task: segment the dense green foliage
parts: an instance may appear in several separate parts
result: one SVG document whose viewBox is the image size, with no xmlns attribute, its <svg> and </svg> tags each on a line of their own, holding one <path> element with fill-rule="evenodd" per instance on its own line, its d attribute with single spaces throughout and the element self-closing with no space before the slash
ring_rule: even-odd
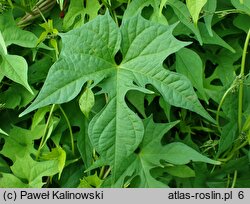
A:
<svg viewBox="0 0 250 204">
<path fill-rule="evenodd" d="M 82 1 L 76 0 L 7 0 L 0 2 L 0 187 L 130 187 L 250 187 L 250 153 L 249 149 L 250 137 L 250 59 L 247 53 L 250 35 L 250 0 L 86 0 Z"/>
</svg>

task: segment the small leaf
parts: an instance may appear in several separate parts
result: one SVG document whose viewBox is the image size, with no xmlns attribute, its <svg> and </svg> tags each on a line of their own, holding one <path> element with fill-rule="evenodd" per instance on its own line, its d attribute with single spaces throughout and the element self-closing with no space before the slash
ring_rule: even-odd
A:
<svg viewBox="0 0 250 204">
<path fill-rule="evenodd" d="M 98 176 L 96 172 L 95 174 L 90 176 L 84 177 L 84 178 L 80 180 L 80 184 L 79 184 L 78 188 L 100 188 L 102 183 L 103 183 L 103 179 L 102 181 Z"/>
<path fill-rule="evenodd" d="M 70 3 L 68 10 L 64 18 L 63 23 L 63 27 L 66 29 L 70 28 L 75 22 L 75 27 L 78 27 L 84 24 L 84 20 L 86 16 L 90 19 L 87 20 L 91 20 L 94 19 L 98 14 L 99 9 L 100 11 L 101 6 L 98 0 L 86 0 L 85 3 L 86 7 L 84 7 L 83 1 L 75 0 L 71 0 Z"/>
<path fill-rule="evenodd" d="M 1 64 L 0 64 L 5 76 L 14 81 L 24 86 L 29 92 L 33 94 L 33 92 L 28 83 L 27 77 L 28 67 L 26 60 L 23 57 L 15 55 L 2 55 L 3 60 Z"/>
<path fill-rule="evenodd" d="M 90 88 L 86 88 L 82 95 L 81 96 L 79 100 L 79 105 L 82 112 L 85 116 L 87 118 L 89 118 L 89 114 L 91 110 L 95 103 L 95 99 L 94 94 Z"/>
<path fill-rule="evenodd" d="M 150 17 L 150 20 L 156 22 L 166 25 L 168 25 L 167 19 L 165 17 L 162 13 L 163 8 L 166 3 L 167 0 L 160 0 L 162 1 L 157 0 L 151 1 L 153 0 L 133 0 L 125 11 L 123 18 L 124 20 L 132 17 L 137 15 L 141 13 L 143 9 L 144 8 L 150 5 L 153 7 L 154 11 Z"/>
<path fill-rule="evenodd" d="M 203 83 L 203 72 L 204 72 L 203 68 L 203 64 L 201 59 L 197 53 L 189 49 L 185 48 L 182 49 L 176 53 L 176 69 L 179 73 L 183 74 L 188 77 L 193 85 L 198 91 L 203 99 L 207 102 L 208 102 L 208 100 L 206 94 L 204 90 Z"/>
<path fill-rule="evenodd" d="M 186 0 L 187 7 L 192 17 L 194 23 L 197 27 L 197 23 L 199 19 L 199 15 L 201 11 L 201 10 L 203 7 L 207 2 L 207 0 Z"/>
<path fill-rule="evenodd" d="M 45 118 L 46 112 L 47 114 L 50 110 L 50 107 L 48 106 L 46 107 L 44 107 L 37 110 L 32 119 L 32 121 L 31 130 L 32 130 L 40 124 L 38 123 L 42 123 L 41 122 L 46 119 Z M 45 120 L 44 123 L 45 125 Z"/>
<path fill-rule="evenodd" d="M 52 151 L 46 154 L 43 154 L 41 157 L 42 159 L 47 160 L 57 160 L 58 162 L 58 168 L 59 174 L 58 179 L 60 179 L 62 172 L 65 166 L 66 158 L 66 152 L 59 146 L 57 147 L 52 149 Z"/>
</svg>

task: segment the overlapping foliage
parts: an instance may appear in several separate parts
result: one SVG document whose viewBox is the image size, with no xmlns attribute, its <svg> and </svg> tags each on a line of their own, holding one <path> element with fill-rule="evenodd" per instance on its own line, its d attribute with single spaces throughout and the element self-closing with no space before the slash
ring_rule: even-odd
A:
<svg viewBox="0 0 250 204">
<path fill-rule="evenodd" d="M 212 1 L 150 0 L 105 0 L 65 1 L 29 1 L 5 1 L 0 4 L 0 78 L 1 82 L 0 97 L 0 187 L 231 187 L 250 187 L 249 166 L 250 116 L 249 59 L 247 53 L 250 35 L 249 29 L 250 7 L 248 1 L 230 0 Z"/>
</svg>

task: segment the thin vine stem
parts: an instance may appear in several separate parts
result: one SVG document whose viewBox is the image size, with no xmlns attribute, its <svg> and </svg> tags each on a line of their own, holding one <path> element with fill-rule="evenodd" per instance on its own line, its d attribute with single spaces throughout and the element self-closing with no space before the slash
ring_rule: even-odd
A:
<svg viewBox="0 0 250 204">
<path fill-rule="evenodd" d="M 72 130 L 71 125 L 67 116 L 65 112 L 59 104 L 59 108 L 63 115 L 65 119 L 68 126 L 71 140 L 72 151 L 73 155 L 75 154 L 74 139 Z"/>
<path fill-rule="evenodd" d="M 237 170 L 235 170 L 234 173 L 233 179 L 232 183 L 231 188 L 234 188 L 236 184 L 237 178 Z"/>
<path fill-rule="evenodd" d="M 238 107 L 238 124 L 239 132 L 241 132 L 242 126 L 242 117 L 243 101 L 243 80 L 240 80 L 239 89 Z M 249 44 L 250 34 L 250 29 L 249 29 L 245 42 L 243 52 L 241 66 L 241 70 L 240 74 L 241 78 L 243 78 L 244 80 L 245 64 L 246 59 L 248 44 Z"/>
<path fill-rule="evenodd" d="M 224 102 L 226 97 L 230 92 L 232 90 L 236 87 L 234 85 L 232 86 L 228 89 L 227 90 L 224 94 L 219 104 L 216 114 L 216 120 L 218 129 L 221 133 L 221 130 L 219 122 L 219 112 L 221 108 L 221 106 L 222 106 Z"/>
<path fill-rule="evenodd" d="M 36 157 L 37 160 L 40 155 L 40 152 L 42 148 L 44 145 L 44 143 L 46 139 L 45 140 L 46 136 L 46 132 L 47 133 L 50 121 L 55 107 L 55 104 L 53 104 L 50 110 L 48 118 L 46 124 L 42 138 L 38 148 L 38 151 Z"/>
</svg>

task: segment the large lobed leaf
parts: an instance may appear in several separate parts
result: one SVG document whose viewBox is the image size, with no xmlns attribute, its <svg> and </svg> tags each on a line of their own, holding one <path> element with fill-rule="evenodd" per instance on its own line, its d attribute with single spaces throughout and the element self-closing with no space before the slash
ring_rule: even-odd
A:
<svg viewBox="0 0 250 204">
<path fill-rule="evenodd" d="M 141 142 L 144 134 L 144 128 L 143 123 L 139 117 L 127 107 L 125 100 L 126 93 L 130 90 L 138 90 L 145 93 L 153 93 L 145 88 L 147 84 L 152 84 L 160 93 L 167 102 L 171 105 L 188 109 L 197 113 L 211 121 L 213 120 L 200 104 L 189 80 L 182 75 L 164 69 L 162 65 L 163 60 L 169 55 L 177 51 L 189 43 L 180 42 L 173 37 L 172 33 L 174 26 L 165 26 L 145 20 L 139 15 L 128 19 L 123 22 L 121 28 L 117 27 L 108 13 L 103 16 L 100 16 L 81 27 L 64 34 L 61 34 L 63 45 L 62 51 L 59 60 L 51 67 L 44 85 L 40 93 L 34 102 L 21 115 L 26 114 L 36 109 L 53 103 L 58 104 L 70 101 L 78 95 L 84 83 L 90 80 L 94 80 L 92 87 L 97 85 L 102 88 L 102 92 L 108 94 L 108 102 L 105 108 L 94 117 L 90 122 L 88 132 L 94 147 L 106 163 L 112 167 L 113 178 L 116 178 L 116 170 L 120 166 L 123 159 L 131 155 Z M 115 61 L 115 55 L 120 49 L 123 57 L 122 62 L 118 65 Z"/>
<path fill-rule="evenodd" d="M 150 188 L 161 187 L 167 187 L 167 185 L 162 183 L 154 178 L 151 174 L 151 170 L 157 167 L 165 168 L 161 161 L 167 162 L 172 164 L 176 169 L 181 168 L 185 169 L 183 165 L 187 164 L 191 161 L 208 163 L 216 165 L 220 165 L 220 162 L 210 159 L 183 143 L 178 142 L 174 142 L 166 145 L 162 145 L 161 142 L 164 135 L 166 133 L 178 123 L 178 121 L 173 122 L 165 124 L 154 123 L 152 117 L 143 120 L 145 131 L 144 136 L 142 141 L 138 148 L 138 153 L 134 153 L 129 157 L 123 161 L 118 170 L 120 176 L 114 177 L 113 187 L 122 187 L 126 177 L 130 176 L 134 177 L 139 175 L 140 181 L 136 187 Z M 166 168 L 167 172 L 170 169 Z"/>
</svg>

